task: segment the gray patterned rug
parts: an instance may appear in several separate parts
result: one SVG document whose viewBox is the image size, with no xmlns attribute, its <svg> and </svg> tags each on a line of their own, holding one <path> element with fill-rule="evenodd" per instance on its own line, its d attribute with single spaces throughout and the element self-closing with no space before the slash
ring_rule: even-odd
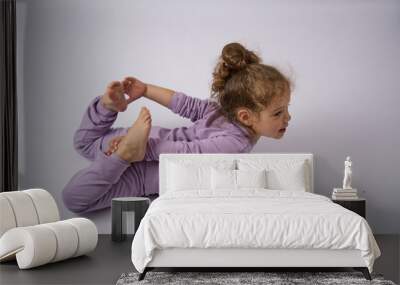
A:
<svg viewBox="0 0 400 285">
<path fill-rule="evenodd" d="M 193 284 L 222 284 L 226 285 L 241 284 L 268 284 L 279 285 L 306 284 L 327 284 L 331 285 L 362 284 L 396 285 L 394 282 L 384 279 L 381 274 L 371 274 L 372 280 L 366 280 L 361 272 L 165 272 L 149 271 L 143 280 L 138 281 L 139 273 L 123 273 L 115 285 L 151 284 L 155 284 L 159 285 L 168 284 L 176 285 Z"/>
</svg>

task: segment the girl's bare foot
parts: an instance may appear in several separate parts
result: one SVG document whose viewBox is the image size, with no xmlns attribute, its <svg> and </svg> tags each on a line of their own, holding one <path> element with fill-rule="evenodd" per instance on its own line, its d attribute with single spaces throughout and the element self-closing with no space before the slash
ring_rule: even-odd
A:
<svg viewBox="0 0 400 285">
<path fill-rule="evenodd" d="M 100 101 L 103 105 L 106 108 L 112 111 L 117 112 L 122 112 L 126 110 L 127 108 L 127 104 L 122 84 L 118 81 L 112 81 L 107 87 L 105 94 L 102 96 Z"/>
<path fill-rule="evenodd" d="M 117 155 L 122 159 L 131 163 L 135 161 L 142 161 L 145 155 L 147 142 L 151 127 L 151 115 L 149 111 L 146 107 L 142 107 L 139 114 L 137 119 L 129 129 L 127 133 L 118 144 L 118 148 L 116 151 Z"/>
</svg>

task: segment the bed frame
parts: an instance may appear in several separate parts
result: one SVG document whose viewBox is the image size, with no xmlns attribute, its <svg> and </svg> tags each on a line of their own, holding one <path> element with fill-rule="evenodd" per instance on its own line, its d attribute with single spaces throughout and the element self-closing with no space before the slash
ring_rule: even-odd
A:
<svg viewBox="0 0 400 285">
<path fill-rule="evenodd" d="M 147 265 L 143 272 L 139 276 L 139 280 L 144 279 L 146 272 L 159 268 L 201 268 L 213 271 L 214 268 L 229 268 L 235 271 L 244 271 L 256 268 L 262 269 L 279 268 L 338 268 L 349 267 L 362 272 L 367 281 L 372 279 L 364 261 L 361 256 L 360 250 L 340 250 L 318 249 L 285 249 L 223 248 L 168 248 L 166 249 L 155 249 L 153 258 Z M 247 153 L 233 154 L 229 153 L 209 154 L 178 154 L 166 153 L 160 155 L 159 166 L 159 193 L 160 197 L 166 191 L 165 187 L 167 179 L 167 162 L 182 158 L 194 160 L 203 160 L 212 161 L 221 159 L 254 158 L 289 159 L 306 159 L 308 167 L 307 173 L 308 183 L 307 191 L 314 192 L 314 169 L 313 154 L 309 153 Z"/>
</svg>

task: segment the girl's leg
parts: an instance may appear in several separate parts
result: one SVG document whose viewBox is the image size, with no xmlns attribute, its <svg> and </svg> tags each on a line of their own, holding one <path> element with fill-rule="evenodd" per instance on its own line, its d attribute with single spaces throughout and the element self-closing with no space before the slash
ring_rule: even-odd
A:
<svg viewBox="0 0 400 285">
<path fill-rule="evenodd" d="M 117 112 L 114 112 L 107 109 L 100 103 L 101 96 L 97 96 L 91 101 L 84 114 L 79 127 L 74 134 L 73 141 L 75 150 L 81 155 L 91 161 L 94 161 L 98 151 L 104 149 L 110 138 L 121 135 L 126 134 L 126 128 L 111 128 L 117 117 Z"/>
<path fill-rule="evenodd" d="M 107 156 L 100 151 L 93 162 L 86 168 L 79 171 L 75 174 L 64 188 L 62 194 L 63 200 L 66 207 L 73 212 L 78 213 L 88 212 L 110 207 L 112 198 L 116 197 L 131 196 L 145 196 L 145 191 L 144 186 L 145 182 L 144 180 L 146 168 L 145 162 L 139 162 L 129 163 L 118 157 L 115 153 L 111 156 Z"/>
<path fill-rule="evenodd" d="M 146 141 L 150 131 L 150 116 L 143 107 L 137 119 L 129 129 L 120 129 L 116 131 L 109 131 L 109 126 L 106 127 L 106 134 L 96 133 L 87 138 L 87 134 L 93 132 L 93 125 L 86 129 L 88 131 L 82 132 L 82 138 L 76 141 L 80 142 L 81 149 L 90 149 L 91 158 L 94 160 L 88 167 L 81 170 L 76 173 L 65 187 L 62 194 L 63 200 L 67 208 L 74 212 L 79 213 L 92 211 L 110 207 L 112 198 L 124 196 L 144 196 L 144 181 L 146 165 L 141 161 L 135 161 L 135 156 L 140 157 L 140 150 L 145 154 Z M 115 153 L 109 156 L 103 152 L 111 138 L 116 133 L 120 134 L 125 133 L 125 141 L 121 140 L 120 145 L 124 144 L 125 150 L 125 154 L 131 155 L 130 160 L 126 160 L 119 157 L 119 154 Z M 130 163 L 129 161 L 134 161 L 134 163 Z"/>
</svg>

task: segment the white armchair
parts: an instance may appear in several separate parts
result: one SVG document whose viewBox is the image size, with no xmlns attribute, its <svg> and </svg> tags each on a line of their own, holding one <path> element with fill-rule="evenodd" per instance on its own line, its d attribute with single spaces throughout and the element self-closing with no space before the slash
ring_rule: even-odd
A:
<svg viewBox="0 0 400 285">
<path fill-rule="evenodd" d="M 0 193 L 0 262 L 16 259 L 20 269 L 26 269 L 49 263 L 55 262 L 85 254 L 95 249 L 98 239 L 98 232 L 94 223 L 86 218 L 76 218 L 60 221 L 58 208 L 53 198 L 49 192 L 43 189 L 27 189 L 29 190 L 6 192 Z"/>
</svg>

